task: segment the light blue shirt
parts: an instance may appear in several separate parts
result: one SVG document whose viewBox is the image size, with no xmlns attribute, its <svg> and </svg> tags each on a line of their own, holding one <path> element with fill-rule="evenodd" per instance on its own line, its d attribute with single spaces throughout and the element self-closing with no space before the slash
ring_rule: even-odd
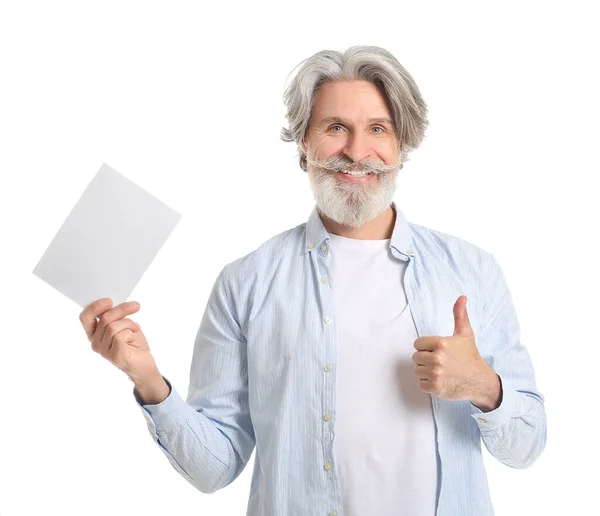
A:
<svg viewBox="0 0 600 516">
<path fill-rule="evenodd" d="M 196 337 L 186 402 L 172 385 L 170 395 L 158 405 L 144 405 L 134 389 L 134 395 L 147 420 L 150 433 L 175 469 L 202 493 L 212 493 L 227 486 L 240 475 L 256 447 L 247 516 L 343 516 L 342 498 L 333 444 L 335 417 L 337 323 L 334 308 L 335 280 L 326 264 L 330 238 L 315 207 L 308 221 L 271 238 L 254 251 L 225 266 L 216 278 Z M 481 440 L 494 458 L 513 468 L 527 468 L 539 457 L 546 444 L 546 419 L 543 396 L 536 388 L 531 358 L 520 338 L 520 328 L 505 277 L 493 255 L 464 240 L 407 221 L 403 212 L 392 202 L 396 216 L 389 250 L 397 260 L 408 261 L 403 282 L 418 336 L 454 335 L 453 305 L 461 294 L 468 296 L 468 313 L 480 355 L 501 379 L 503 393 L 500 407 L 485 413 L 468 401 L 450 401 L 430 395 L 437 432 L 438 484 L 436 516 L 483 516 L 494 515 L 483 462 Z M 404 514 L 400 506 L 396 516 Z"/>
</svg>

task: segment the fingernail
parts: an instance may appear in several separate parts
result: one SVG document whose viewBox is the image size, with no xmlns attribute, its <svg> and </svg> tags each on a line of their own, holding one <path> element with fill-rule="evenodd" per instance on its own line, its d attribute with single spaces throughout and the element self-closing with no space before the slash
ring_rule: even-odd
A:
<svg viewBox="0 0 600 516">
<path fill-rule="evenodd" d="M 132 308 L 139 308 L 140 306 L 141 305 L 137 302 L 132 302 Z"/>
</svg>

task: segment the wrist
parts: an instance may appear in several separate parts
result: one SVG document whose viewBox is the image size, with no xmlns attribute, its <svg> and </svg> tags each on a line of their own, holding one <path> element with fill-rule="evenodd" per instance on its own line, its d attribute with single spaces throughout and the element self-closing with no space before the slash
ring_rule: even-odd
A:
<svg viewBox="0 0 600 516">
<path fill-rule="evenodd" d="M 166 399 L 170 394 L 171 390 L 169 386 L 165 381 L 161 374 L 159 372 L 151 377 L 138 380 L 139 379 L 133 380 L 135 388 L 144 405 L 155 405 L 160 403 Z"/>
<path fill-rule="evenodd" d="M 500 406 L 503 396 L 501 379 L 495 371 L 490 366 L 487 375 L 486 375 L 481 395 L 472 401 L 473 406 L 474 405 L 484 412 L 488 412 L 494 410 Z"/>
</svg>

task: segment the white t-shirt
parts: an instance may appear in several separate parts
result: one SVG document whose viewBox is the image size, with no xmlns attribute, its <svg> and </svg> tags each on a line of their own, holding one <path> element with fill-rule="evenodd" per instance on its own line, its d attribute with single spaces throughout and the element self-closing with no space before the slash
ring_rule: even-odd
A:
<svg viewBox="0 0 600 516">
<path fill-rule="evenodd" d="M 345 516 L 435 516 L 437 481 L 437 457 L 435 428 L 430 395 L 419 388 L 411 356 L 416 350 L 413 345 L 418 337 L 404 290 L 404 272 L 408 263 L 394 258 L 389 250 L 390 240 L 358 240 L 330 234 L 330 248 L 327 259 L 331 275 L 339 337 L 337 368 L 336 413 L 334 417 L 334 454 L 341 485 Z"/>
</svg>

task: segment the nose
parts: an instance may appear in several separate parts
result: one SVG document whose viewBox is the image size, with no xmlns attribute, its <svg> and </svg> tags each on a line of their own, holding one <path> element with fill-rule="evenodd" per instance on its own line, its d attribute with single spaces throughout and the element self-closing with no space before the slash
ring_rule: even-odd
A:
<svg viewBox="0 0 600 516">
<path fill-rule="evenodd" d="M 359 132 L 349 134 L 344 147 L 343 152 L 356 163 L 370 158 L 371 149 L 368 138 Z"/>
</svg>

